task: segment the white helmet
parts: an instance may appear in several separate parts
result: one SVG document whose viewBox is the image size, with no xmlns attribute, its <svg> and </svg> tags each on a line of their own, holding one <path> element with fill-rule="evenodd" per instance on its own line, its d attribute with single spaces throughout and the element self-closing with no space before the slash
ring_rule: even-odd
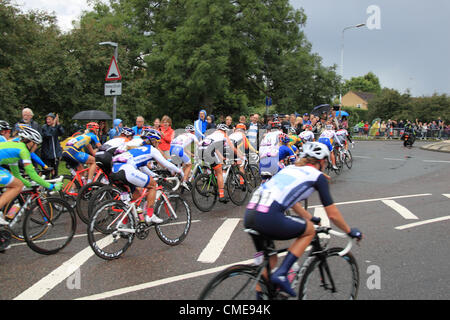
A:
<svg viewBox="0 0 450 320">
<path fill-rule="evenodd" d="M 309 157 L 318 159 L 320 160 L 326 158 L 324 157 L 330 158 L 330 152 L 328 148 L 325 144 L 318 142 L 308 142 L 303 145 L 303 150 L 300 155 L 301 158 Z"/>
<path fill-rule="evenodd" d="M 42 137 L 40 133 L 36 130 L 28 126 L 20 126 L 20 130 L 18 134 L 18 136 L 22 138 L 22 139 L 26 139 L 36 143 L 37 144 L 41 144 L 42 142 Z"/>
</svg>

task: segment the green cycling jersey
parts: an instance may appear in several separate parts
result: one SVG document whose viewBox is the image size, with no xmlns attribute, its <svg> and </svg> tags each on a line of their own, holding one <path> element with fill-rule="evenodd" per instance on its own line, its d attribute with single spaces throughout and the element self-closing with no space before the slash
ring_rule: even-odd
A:
<svg viewBox="0 0 450 320">
<path fill-rule="evenodd" d="M 37 183 L 42 186 L 46 188 L 50 188 L 51 184 L 47 182 L 38 175 L 32 163 L 31 156 L 29 151 L 26 145 L 22 142 L 17 142 L 9 141 L 0 143 L 0 165 L 8 165 L 10 169 L 13 176 L 20 180 L 27 187 L 31 186 L 30 182 L 25 179 L 21 176 L 18 164 L 20 159 L 23 162 L 25 171 L 30 178 Z"/>
</svg>

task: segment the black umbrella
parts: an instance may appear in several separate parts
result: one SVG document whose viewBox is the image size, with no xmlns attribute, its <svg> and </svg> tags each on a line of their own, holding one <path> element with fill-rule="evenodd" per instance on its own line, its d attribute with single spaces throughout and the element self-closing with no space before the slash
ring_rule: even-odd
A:
<svg viewBox="0 0 450 320">
<path fill-rule="evenodd" d="M 331 106 L 328 104 L 324 104 L 314 107 L 312 111 L 311 110 L 311 114 L 318 116 L 319 116 L 324 112 L 329 113 L 331 109 Z"/>
<path fill-rule="evenodd" d="M 110 115 L 103 111 L 97 110 L 89 110 L 85 111 L 82 111 L 76 114 L 71 118 L 74 120 L 111 120 L 112 118 Z"/>
</svg>

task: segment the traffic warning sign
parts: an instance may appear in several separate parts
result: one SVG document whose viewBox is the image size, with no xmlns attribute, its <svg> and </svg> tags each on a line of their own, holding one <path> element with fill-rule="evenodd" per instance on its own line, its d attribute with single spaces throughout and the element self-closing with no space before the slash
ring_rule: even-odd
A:
<svg viewBox="0 0 450 320">
<path fill-rule="evenodd" d="M 121 80 L 122 79 L 115 57 L 113 56 L 105 79 L 106 81 L 110 81 Z"/>
</svg>

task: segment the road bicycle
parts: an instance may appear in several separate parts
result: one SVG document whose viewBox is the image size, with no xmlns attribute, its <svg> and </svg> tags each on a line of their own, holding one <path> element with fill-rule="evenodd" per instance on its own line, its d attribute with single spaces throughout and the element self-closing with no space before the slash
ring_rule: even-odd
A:
<svg viewBox="0 0 450 320">
<path fill-rule="evenodd" d="M 71 169 L 71 175 L 63 175 L 63 188 L 60 192 L 61 198 L 65 199 L 68 203 L 74 207 L 76 207 L 76 200 L 79 194 L 80 190 L 86 183 L 86 179 L 85 177 L 89 168 L 85 168 L 78 171 Z M 104 183 L 108 182 L 106 174 L 97 165 L 94 177 L 93 176 L 93 181 L 98 181 Z M 84 217 L 79 214 L 80 218 L 84 221 Z"/>
<path fill-rule="evenodd" d="M 336 144 L 334 148 L 336 151 L 335 153 L 336 159 L 339 158 L 339 164 L 343 167 L 342 163 L 343 164 L 345 164 L 349 170 L 350 168 L 351 170 L 353 162 L 353 158 L 350 150 L 347 150 L 339 145 Z"/>
<path fill-rule="evenodd" d="M 101 203 L 95 208 L 92 216 L 89 222 L 87 231 L 89 244 L 97 256 L 106 260 L 110 260 L 117 259 L 126 252 L 133 242 L 135 237 L 143 241 L 148 236 L 150 229 L 154 227 L 157 234 L 161 241 L 166 244 L 172 246 L 178 245 L 184 241 L 190 229 L 191 223 L 191 215 L 189 205 L 177 194 L 166 194 L 161 186 L 157 187 L 156 202 L 154 208 L 154 214 L 164 221 L 160 224 L 148 224 L 143 220 L 142 211 L 142 206 L 144 206 L 146 193 L 142 193 L 140 197 L 135 201 L 131 201 L 129 186 L 121 185 L 117 186 L 122 189 L 121 200 L 107 200 Z M 176 186 L 171 191 L 175 192 L 179 187 L 181 183 L 178 177 L 171 177 L 169 178 L 156 178 L 158 184 L 162 182 L 176 182 Z"/>
<path fill-rule="evenodd" d="M 248 159 L 245 160 L 244 169 L 245 173 L 245 177 L 247 181 L 249 188 L 249 192 L 250 192 L 256 189 L 261 183 L 261 177 L 259 168 L 258 164 L 259 160 L 259 156 L 256 154 L 250 154 L 251 161 Z"/>
<path fill-rule="evenodd" d="M 288 276 L 299 300 L 328 300 L 332 299 L 343 300 L 352 300 L 357 298 L 360 280 L 358 263 L 350 251 L 354 241 L 344 233 L 337 232 L 328 227 L 316 227 L 316 235 L 311 243 L 311 249 L 303 264 L 296 271 L 290 270 Z M 272 271 L 268 259 L 273 255 L 278 255 L 287 251 L 287 248 L 275 250 L 273 246 L 273 241 L 260 234 L 255 230 L 245 228 L 245 231 L 265 242 L 264 248 L 259 257 L 262 257 L 262 262 L 255 259 L 255 263 L 251 265 L 239 264 L 227 268 L 211 279 L 199 295 L 199 300 L 256 300 L 256 290 L 261 291 L 263 300 L 286 300 L 287 296 L 268 280 Z M 328 234 L 347 239 L 347 244 L 345 248 L 338 247 L 330 248 L 323 247 L 319 238 L 319 234 Z M 265 270 L 269 274 L 268 278 L 262 275 Z"/>
<path fill-rule="evenodd" d="M 194 180 L 192 188 L 192 199 L 197 208 L 204 212 L 209 212 L 214 206 L 217 201 L 219 193 L 217 179 L 214 172 L 211 168 L 208 168 L 206 172 L 198 175 Z M 227 160 L 223 168 L 223 177 L 225 189 L 226 189 L 230 199 L 235 205 L 240 206 L 244 204 L 247 198 L 249 190 L 247 181 L 236 165 L 231 160 Z"/>
<path fill-rule="evenodd" d="M 28 246 L 34 251 L 41 254 L 48 255 L 55 254 L 67 246 L 71 241 L 76 231 L 76 216 L 71 206 L 63 199 L 53 196 L 47 196 L 45 190 L 41 186 L 33 182 L 31 188 L 24 188 L 19 201 L 15 205 L 20 204 L 20 208 L 14 216 L 6 219 L 10 221 L 8 227 L 17 240 L 25 240 Z M 50 183 L 55 183 L 63 181 L 62 175 L 59 179 L 45 180 Z"/>
</svg>

